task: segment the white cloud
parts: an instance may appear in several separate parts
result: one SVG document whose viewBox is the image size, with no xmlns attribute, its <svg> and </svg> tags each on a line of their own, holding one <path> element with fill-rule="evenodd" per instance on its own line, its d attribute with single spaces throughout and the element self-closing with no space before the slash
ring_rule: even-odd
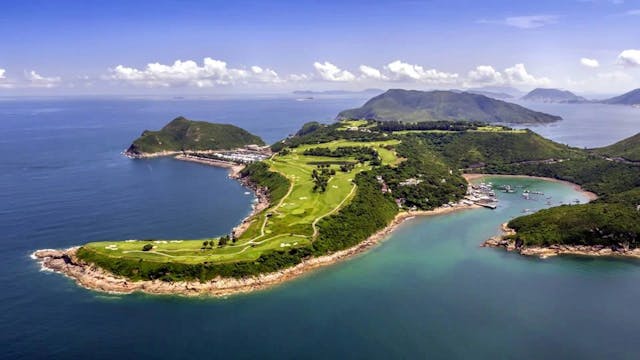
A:
<svg viewBox="0 0 640 360">
<path fill-rule="evenodd" d="M 617 62 L 621 65 L 628 67 L 633 67 L 640 66 L 640 50 L 633 49 L 629 49 L 621 52 L 618 56 Z"/>
<path fill-rule="evenodd" d="M 292 74 L 288 76 L 288 78 L 289 80 L 295 82 L 301 82 L 310 80 L 313 76 L 312 75 L 304 74 Z"/>
<path fill-rule="evenodd" d="M 236 83 L 247 83 L 254 82 L 275 83 L 282 82 L 278 74 L 270 69 L 264 69 L 258 66 L 252 66 L 250 70 L 229 68 L 226 62 L 206 57 L 201 66 L 192 60 L 183 61 L 177 60 L 171 65 L 157 63 L 149 63 L 143 70 L 119 65 L 111 70 L 111 79 L 118 80 L 151 87 L 168 87 L 181 86 L 212 87 L 218 85 L 226 85 Z"/>
<path fill-rule="evenodd" d="M 456 82 L 459 74 L 442 72 L 432 69 L 425 70 L 422 66 L 410 64 L 397 60 L 396 61 L 389 63 L 385 68 L 392 73 L 395 79 L 400 80 L 414 80 L 431 84 L 448 84 Z"/>
<path fill-rule="evenodd" d="M 477 22 L 488 24 L 499 24 L 518 28 L 523 29 L 532 29 L 542 27 L 548 25 L 557 23 L 559 17 L 555 15 L 529 15 L 527 16 L 519 16 L 507 17 L 503 19 L 499 20 L 480 20 Z"/>
<path fill-rule="evenodd" d="M 381 71 L 375 68 L 365 65 L 360 65 L 359 69 L 362 74 L 362 78 L 366 78 L 378 80 L 386 80 L 387 78 Z"/>
<path fill-rule="evenodd" d="M 61 77 L 46 77 L 39 74 L 36 71 L 32 70 L 25 74 L 28 81 L 30 87 L 38 87 L 49 88 L 57 86 L 61 83 Z"/>
<path fill-rule="evenodd" d="M 350 72 L 346 70 L 341 69 L 335 65 L 327 61 L 323 63 L 317 62 L 314 63 L 314 67 L 321 77 L 323 79 L 328 81 L 345 82 L 351 81 L 355 80 L 355 76 Z"/>
<path fill-rule="evenodd" d="M 504 83 L 504 80 L 502 74 L 491 66 L 487 65 L 480 65 L 473 70 L 469 71 L 468 76 L 468 81 L 474 84 L 491 85 L 495 85 Z"/>
<path fill-rule="evenodd" d="M 259 81 L 262 82 L 278 83 L 284 81 L 279 77 L 278 73 L 273 70 L 269 69 L 264 69 L 258 66 L 252 66 L 251 69 L 254 78 Z"/>
<path fill-rule="evenodd" d="M 13 83 L 8 80 L 5 75 L 6 71 L 5 69 L 1 68 L 0 69 L 0 88 L 11 88 L 13 87 Z"/>
<path fill-rule="evenodd" d="M 526 67 L 521 63 L 516 64 L 512 67 L 505 69 L 504 73 L 508 83 L 515 85 L 521 85 L 540 86 L 549 85 L 551 81 L 547 77 L 537 78 L 527 72 Z"/>
<path fill-rule="evenodd" d="M 580 62 L 583 66 L 591 68 L 596 68 L 600 66 L 599 61 L 596 59 L 584 58 L 584 57 L 580 59 Z"/>
</svg>

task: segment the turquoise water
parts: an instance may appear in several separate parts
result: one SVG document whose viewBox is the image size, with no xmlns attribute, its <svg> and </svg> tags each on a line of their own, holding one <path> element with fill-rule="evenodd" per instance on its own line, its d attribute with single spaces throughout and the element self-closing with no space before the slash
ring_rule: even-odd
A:
<svg viewBox="0 0 640 360">
<path fill-rule="evenodd" d="M 537 210 L 548 200 L 528 201 L 515 194 L 500 194 L 500 206 L 495 211 L 480 209 L 407 221 L 379 246 L 360 256 L 265 291 L 223 299 L 106 295 L 82 289 L 62 276 L 42 271 L 27 255 L 35 249 L 64 247 L 94 240 L 154 237 L 196 237 L 224 233 L 248 213 L 251 197 L 221 169 L 166 159 L 131 161 L 118 154 L 143 128 L 156 128 L 177 113 L 209 120 L 231 111 L 240 124 L 253 124 L 253 131 L 267 138 L 294 131 L 302 122 L 315 119 L 329 121 L 339 110 L 357 105 L 360 99 L 331 99 L 303 103 L 280 99 L 269 101 L 166 103 L 131 101 L 0 103 L 0 244 L 3 256 L 0 267 L 0 358 L 182 358 L 186 357 L 283 358 L 320 358 L 341 357 L 364 358 L 637 358 L 636 336 L 640 315 L 635 309 L 640 297 L 640 268 L 637 261 L 576 258 L 534 259 L 479 246 L 483 240 L 498 233 L 500 224 L 528 209 Z M 503 182 L 545 192 L 554 203 L 586 200 L 569 186 L 535 180 L 493 179 L 494 183 Z"/>
</svg>

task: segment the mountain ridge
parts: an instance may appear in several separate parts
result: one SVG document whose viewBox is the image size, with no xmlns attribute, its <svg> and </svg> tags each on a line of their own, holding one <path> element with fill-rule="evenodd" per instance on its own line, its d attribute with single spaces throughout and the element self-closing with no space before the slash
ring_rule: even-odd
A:
<svg viewBox="0 0 640 360">
<path fill-rule="evenodd" d="M 492 123 L 532 124 L 537 123 L 549 123 L 561 120 L 561 117 L 531 110 L 519 105 L 477 94 L 465 92 L 445 91 L 427 91 L 392 89 L 368 100 L 362 107 L 343 111 L 338 114 L 337 119 L 364 119 L 382 121 L 399 121 L 412 122 L 450 120 L 478 121 Z"/>
</svg>

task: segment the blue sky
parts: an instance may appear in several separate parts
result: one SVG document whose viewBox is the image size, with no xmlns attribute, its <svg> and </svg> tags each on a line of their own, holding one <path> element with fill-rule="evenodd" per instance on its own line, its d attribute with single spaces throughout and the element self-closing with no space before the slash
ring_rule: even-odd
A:
<svg viewBox="0 0 640 360">
<path fill-rule="evenodd" d="M 276 1 L 151 1 L 130 2 L 113 1 L 29 1 L 4 3 L 0 18 L 0 94 L 129 93 L 176 93 L 286 92 L 296 89 L 361 89 L 369 87 L 460 88 L 487 86 L 512 86 L 525 90 L 539 86 L 564 88 L 587 93 L 617 93 L 640 87 L 640 2 L 626 0 L 508 1 Z"/>
</svg>

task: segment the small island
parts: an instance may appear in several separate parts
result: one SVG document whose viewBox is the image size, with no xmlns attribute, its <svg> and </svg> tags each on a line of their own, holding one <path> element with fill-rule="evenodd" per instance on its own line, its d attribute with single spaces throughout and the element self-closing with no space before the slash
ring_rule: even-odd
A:
<svg viewBox="0 0 640 360">
<path fill-rule="evenodd" d="M 164 239 L 94 242 L 64 250 L 38 250 L 33 255 L 47 268 L 63 273 L 89 289 L 122 293 L 139 291 L 156 294 L 225 295 L 261 289 L 301 275 L 312 269 L 346 259 L 375 245 L 406 218 L 484 207 L 494 208 L 492 194 L 467 183 L 469 173 L 536 176 L 572 182 L 597 195 L 598 199 L 588 204 L 560 206 L 512 220 L 507 226 L 516 231 L 484 245 L 520 249 L 538 247 L 550 248 L 558 244 L 600 246 L 612 249 L 636 249 L 640 217 L 640 166 L 623 158 L 629 150 L 628 145 L 607 150 L 574 148 L 551 141 L 532 132 L 478 121 L 458 120 L 412 122 L 347 119 L 330 124 L 307 123 L 294 135 L 266 147 L 258 137 L 236 127 L 191 121 L 181 117 L 174 120 L 158 132 L 145 131 L 125 153 L 130 157 L 175 156 L 180 159 L 236 168 L 232 175 L 256 193 L 257 201 L 251 214 L 225 236 L 200 239 Z M 637 141 L 627 140 L 624 144 L 637 147 Z"/>
</svg>

